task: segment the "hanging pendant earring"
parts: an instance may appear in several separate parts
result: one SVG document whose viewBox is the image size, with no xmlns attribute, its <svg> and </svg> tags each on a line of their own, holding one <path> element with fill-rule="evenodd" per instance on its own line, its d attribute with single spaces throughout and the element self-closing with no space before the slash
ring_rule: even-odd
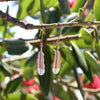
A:
<svg viewBox="0 0 100 100">
<path fill-rule="evenodd" d="M 36 68 L 39 75 L 43 75 L 45 73 L 45 69 L 44 58 L 44 54 L 42 50 L 43 46 L 42 42 L 43 38 L 43 32 L 41 35 L 41 31 L 40 29 L 40 34 L 42 37 L 41 36 L 40 46 L 40 50 L 38 54 L 37 60 L 37 64 Z"/>
<path fill-rule="evenodd" d="M 58 39 L 56 43 L 56 49 L 54 55 L 54 59 L 52 68 L 52 72 L 55 74 L 58 74 L 59 70 L 60 72 L 61 61 L 59 48 L 59 42 L 58 44 L 62 30 L 62 27 L 58 38 Z"/>
</svg>

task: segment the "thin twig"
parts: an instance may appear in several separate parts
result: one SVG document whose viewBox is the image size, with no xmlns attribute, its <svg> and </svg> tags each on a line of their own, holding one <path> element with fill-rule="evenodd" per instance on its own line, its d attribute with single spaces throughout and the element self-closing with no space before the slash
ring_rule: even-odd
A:
<svg viewBox="0 0 100 100">
<path fill-rule="evenodd" d="M 12 69 L 12 70 L 21 74 L 22 73 L 22 69 L 17 68 L 12 66 L 9 67 Z"/>
<path fill-rule="evenodd" d="M 82 38 L 81 34 L 76 34 L 78 35 L 70 35 L 64 36 L 59 38 L 59 41 L 68 41 L 74 39 L 78 39 Z M 55 38 L 49 38 L 45 41 L 43 41 L 43 44 L 56 42 L 58 39 L 58 37 L 53 37 Z M 28 42 L 33 45 L 39 45 L 40 43 L 40 39 L 36 39 L 38 40 L 28 41 Z"/>
<path fill-rule="evenodd" d="M 80 89 L 78 87 L 70 85 L 66 82 L 62 80 L 58 80 L 56 81 L 65 85 L 70 88 L 76 89 Z"/>
<path fill-rule="evenodd" d="M 59 38 L 59 41 L 68 41 L 74 39 L 78 39 L 82 38 L 81 34 L 78 34 L 74 35 L 70 35 L 64 36 Z M 58 39 L 58 37 L 55 37 L 51 38 L 47 38 L 47 40 L 42 42 L 44 43 L 43 44 L 45 45 L 47 43 L 52 43 L 57 41 Z M 33 45 L 39 45 L 41 40 L 39 39 L 35 40 L 30 40 L 28 41 L 27 39 L 27 42 Z M 0 42 L 0 46 L 3 46 L 3 42 Z"/>
<path fill-rule="evenodd" d="M 10 16 L 11 15 L 6 14 L 1 11 L 0 12 L 0 17 L 6 21 L 11 23 L 15 25 L 17 25 L 23 28 L 28 30 L 29 29 L 48 29 L 53 28 L 66 27 L 79 26 L 90 26 L 95 25 L 100 26 L 100 21 L 88 22 L 72 22 L 60 23 L 46 24 L 39 25 L 29 24 L 17 19 Z"/>
<path fill-rule="evenodd" d="M 3 58 L 2 61 L 4 62 L 8 62 L 15 61 L 27 58 L 30 56 L 25 57 L 21 56 L 20 56 L 16 58 Z"/>
<path fill-rule="evenodd" d="M 83 90 L 84 92 L 95 93 L 100 93 L 100 89 L 94 89 L 84 88 L 83 86 Z M 76 86 L 73 86 L 68 84 L 68 83 L 64 81 L 59 79 L 57 82 L 61 83 L 65 85 L 70 88 L 76 89 L 80 89 Z"/>
</svg>

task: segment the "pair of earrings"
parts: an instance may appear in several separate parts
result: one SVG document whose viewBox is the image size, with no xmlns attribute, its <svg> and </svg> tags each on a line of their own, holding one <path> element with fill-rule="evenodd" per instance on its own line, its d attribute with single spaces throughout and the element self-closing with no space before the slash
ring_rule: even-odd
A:
<svg viewBox="0 0 100 100">
<path fill-rule="evenodd" d="M 62 29 L 61 29 L 58 39 L 56 43 L 56 49 L 54 55 L 54 59 L 52 67 L 52 71 L 55 75 L 56 74 L 60 71 L 61 62 L 60 55 L 59 46 L 59 42 L 60 36 Z M 44 54 L 42 50 L 43 46 L 42 42 L 43 38 L 43 34 L 42 32 L 42 37 L 40 43 L 40 50 L 38 54 L 37 60 L 37 64 L 36 68 L 39 75 L 43 75 L 45 73 L 45 69 L 44 58 Z M 41 32 L 40 30 L 40 34 L 41 36 Z"/>
</svg>

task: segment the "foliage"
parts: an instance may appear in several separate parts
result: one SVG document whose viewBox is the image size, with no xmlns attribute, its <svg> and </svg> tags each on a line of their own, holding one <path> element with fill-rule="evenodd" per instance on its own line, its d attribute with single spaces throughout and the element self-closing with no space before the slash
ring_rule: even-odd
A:
<svg viewBox="0 0 100 100">
<path fill-rule="evenodd" d="M 22 56 L 22 54 L 29 50 L 30 45 L 29 42 L 23 39 L 11 39 L 13 38 L 15 33 L 13 33 L 9 30 L 14 26 L 0 18 L 0 31 L 2 35 L 2 45 L 0 45 L 0 100 L 54 100 L 53 97 L 56 100 L 78 100 L 78 98 L 75 93 L 76 88 L 78 88 L 81 92 L 83 99 L 85 95 L 84 92 L 84 87 L 87 88 L 91 88 L 95 90 L 95 89 L 100 88 L 100 85 L 96 83 L 96 76 L 98 80 L 100 80 L 98 76 L 100 76 L 100 39 L 99 41 L 100 33 L 100 27 L 91 25 L 91 27 L 87 27 L 85 24 L 84 27 L 77 26 L 79 27 L 68 27 L 62 28 L 62 32 L 61 36 L 63 37 L 69 35 L 71 36 L 78 35 L 82 36 L 78 39 L 74 39 L 59 42 L 59 49 L 61 56 L 61 65 L 60 72 L 56 75 L 55 76 L 52 72 L 52 65 L 54 57 L 54 53 L 56 45 L 56 43 L 48 43 L 50 44 L 44 43 L 43 48 L 44 56 L 45 70 L 45 74 L 42 76 L 38 75 L 37 71 L 36 70 L 36 61 L 38 53 L 40 48 L 39 45 L 32 45 L 33 47 L 31 56 L 23 59 L 15 60 L 10 61 L 10 59 L 5 56 L 4 57 L 4 52 L 8 52 L 11 56 L 18 55 L 18 57 Z M 62 23 L 74 21 L 74 19 L 78 18 L 80 18 L 76 20 L 79 22 L 98 21 L 100 21 L 100 13 L 99 8 L 100 0 L 91 0 L 93 1 L 87 0 L 88 1 L 89 1 L 88 5 L 84 5 L 86 4 L 86 0 L 31 0 L 20 0 L 15 2 L 18 6 L 18 11 L 15 17 L 24 21 L 25 17 L 29 16 L 34 19 L 34 18 L 38 18 L 40 22 L 40 24 L 47 23 L 45 24 L 58 23 Z M 51 34 L 51 29 L 48 29 L 44 30 L 43 37 L 44 42 L 46 39 L 50 37 L 54 37 L 58 36 L 61 28 L 56 28 Z M 10 79 L 9 83 L 4 84 L 5 80 L 8 76 Z M 36 34 L 35 39 L 39 38 L 40 29 Z M 7 9 L 6 13 L 9 13 L 9 7 L 7 7 Z M 82 73 L 78 72 L 78 68 L 82 70 Z M 81 74 L 84 75 L 83 79 L 80 79 Z M 94 97 L 99 98 L 100 98 L 99 96 L 95 94 Z M 39 49 L 38 50 L 37 52 L 35 48 Z M 76 85 L 72 86 L 73 82 L 74 84 Z M 91 7 L 89 5 L 93 4 Z M 75 83 L 79 84 L 77 86 Z M 82 10 L 81 14 L 80 10 Z M 87 9 L 82 9 L 85 8 Z M 95 86 L 97 85 L 98 87 Z"/>
</svg>

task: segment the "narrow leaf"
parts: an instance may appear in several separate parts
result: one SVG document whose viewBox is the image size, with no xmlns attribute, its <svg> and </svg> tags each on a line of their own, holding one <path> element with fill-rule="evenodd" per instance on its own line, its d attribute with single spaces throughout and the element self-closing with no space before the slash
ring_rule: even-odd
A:
<svg viewBox="0 0 100 100">
<path fill-rule="evenodd" d="M 79 75 L 76 68 L 74 68 L 73 67 L 75 76 L 78 86 L 78 87 L 83 97 L 84 97 L 84 96 L 81 83 L 80 80 Z"/>
<path fill-rule="evenodd" d="M 0 60 L 0 70 L 6 75 L 11 75 L 13 73 L 11 69 L 7 63 L 3 62 Z"/>
<path fill-rule="evenodd" d="M 82 37 L 85 43 L 89 45 L 90 44 L 92 44 L 92 40 L 93 42 L 92 37 L 90 30 L 89 32 L 88 29 L 84 28 L 81 28 L 79 32 L 82 34 Z"/>
<path fill-rule="evenodd" d="M 75 59 L 80 68 L 82 69 L 84 73 L 91 82 L 93 83 L 93 77 L 91 73 L 90 74 L 90 70 L 88 66 L 88 65 L 84 56 L 81 52 L 79 48 L 78 48 L 76 44 L 72 43 L 72 51 Z"/>
<path fill-rule="evenodd" d="M 87 70 L 88 72 L 88 67 L 85 59 L 83 54 L 82 54 L 80 50 L 77 46 L 76 44 L 72 43 L 72 50 L 74 51 L 72 51 L 75 58 L 77 62 L 81 68 L 83 70 Z"/>
<path fill-rule="evenodd" d="M 70 100 L 69 95 L 64 89 L 61 84 L 57 83 L 55 83 L 54 86 L 55 96 L 59 97 L 61 100 Z"/>
<path fill-rule="evenodd" d="M 100 21 L 100 13 L 99 10 L 100 12 L 100 7 L 99 3 L 100 5 L 100 0 L 95 0 L 93 8 L 95 15 L 97 21 Z"/>
<path fill-rule="evenodd" d="M 98 56 L 99 60 L 100 58 L 100 39 L 99 42 L 95 44 L 96 52 Z"/>
<path fill-rule="evenodd" d="M 76 97 L 74 92 L 69 88 L 68 87 L 68 92 L 70 99 L 71 100 L 78 100 L 77 97 Z"/>
<path fill-rule="evenodd" d="M 86 0 L 77 0 L 75 5 L 72 9 L 71 12 L 78 12 L 79 8 L 82 8 Z"/>
<path fill-rule="evenodd" d="M 4 92 L 6 94 L 11 93 L 18 89 L 19 85 L 20 86 L 22 82 L 22 76 L 21 76 L 17 77 L 17 78 L 10 81 L 9 82 L 7 85 L 7 86 Z"/>
<path fill-rule="evenodd" d="M 82 54 L 84 54 L 87 61 L 91 69 L 97 74 L 98 71 L 100 71 L 100 68 L 98 64 L 96 59 L 95 58 L 90 52 L 87 51 Z"/>
<path fill-rule="evenodd" d="M 26 60 L 25 65 L 27 66 L 28 65 L 32 66 L 36 61 L 37 55 L 38 57 L 38 52 L 36 52 L 33 54 Z"/>
<path fill-rule="evenodd" d="M 33 78 L 33 71 L 31 67 L 26 67 L 23 72 L 23 77 L 27 78 L 25 79 L 27 80 L 31 80 L 29 79 Z"/>
<path fill-rule="evenodd" d="M 70 10 L 69 1 L 67 0 L 58 0 L 60 5 L 61 10 L 63 14 L 70 14 Z"/>
</svg>

